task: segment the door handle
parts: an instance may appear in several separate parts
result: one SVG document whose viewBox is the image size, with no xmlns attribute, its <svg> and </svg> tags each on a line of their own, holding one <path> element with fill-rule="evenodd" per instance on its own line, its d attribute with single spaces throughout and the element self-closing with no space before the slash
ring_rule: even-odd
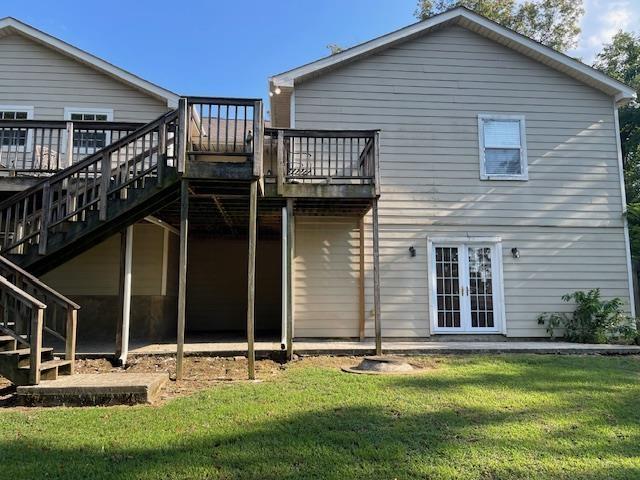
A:
<svg viewBox="0 0 640 480">
<path fill-rule="evenodd" d="M 469 286 L 466 286 L 466 295 L 469 296 Z"/>
</svg>

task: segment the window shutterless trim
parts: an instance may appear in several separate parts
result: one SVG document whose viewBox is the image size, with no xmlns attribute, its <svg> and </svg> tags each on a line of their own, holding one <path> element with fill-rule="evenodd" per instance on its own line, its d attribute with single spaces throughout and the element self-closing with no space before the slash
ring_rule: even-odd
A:
<svg viewBox="0 0 640 480">
<path fill-rule="evenodd" d="M 485 114 L 478 114 L 478 121 L 479 155 L 480 180 L 505 180 L 528 181 L 528 176 L 527 148 L 526 135 L 526 130 L 525 115 Z M 486 170 L 485 152 L 484 125 L 486 120 L 495 120 L 518 121 L 520 129 L 520 154 L 521 174 L 517 175 L 503 174 L 487 174 Z"/>
</svg>

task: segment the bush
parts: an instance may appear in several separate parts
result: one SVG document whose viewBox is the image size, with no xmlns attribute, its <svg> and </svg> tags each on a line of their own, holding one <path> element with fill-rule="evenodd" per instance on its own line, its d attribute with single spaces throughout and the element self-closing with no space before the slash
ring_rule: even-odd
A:
<svg viewBox="0 0 640 480">
<path fill-rule="evenodd" d="M 560 328 L 564 329 L 564 338 L 569 341 L 583 343 L 605 343 L 613 341 L 623 341 L 627 343 L 638 343 L 639 338 L 637 324 L 623 312 L 623 301 L 619 298 L 608 300 L 602 300 L 599 288 L 586 292 L 578 291 L 562 296 L 563 301 L 576 303 L 576 308 L 573 313 L 543 313 L 538 318 L 538 324 L 547 325 L 547 331 L 552 338 L 556 330 Z"/>
</svg>

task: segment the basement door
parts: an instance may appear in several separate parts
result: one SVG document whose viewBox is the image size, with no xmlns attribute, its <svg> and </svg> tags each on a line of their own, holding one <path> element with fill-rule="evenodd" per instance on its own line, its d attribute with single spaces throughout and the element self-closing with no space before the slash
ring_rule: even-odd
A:
<svg viewBox="0 0 640 480">
<path fill-rule="evenodd" d="M 433 333 L 498 333 L 502 331 L 502 306 L 501 277 L 502 277 L 499 242 L 469 242 L 461 243 L 441 241 L 430 241 L 431 256 L 430 260 L 431 308 L 432 329 Z"/>
</svg>

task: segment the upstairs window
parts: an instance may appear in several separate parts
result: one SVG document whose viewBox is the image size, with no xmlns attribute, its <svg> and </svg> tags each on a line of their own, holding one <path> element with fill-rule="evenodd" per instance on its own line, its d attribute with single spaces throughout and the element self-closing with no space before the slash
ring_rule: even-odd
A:
<svg viewBox="0 0 640 480">
<path fill-rule="evenodd" d="M 478 120 L 480 152 L 480 178 L 484 180 L 528 180 L 528 175 L 525 128 L 525 121 L 524 116 L 504 115 L 479 115 Z"/>
<path fill-rule="evenodd" d="M 9 128 L 5 128 L 0 125 L 0 146 L 7 147 L 24 147 L 28 142 L 28 131 L 25 129 Z M 27 120 L 33 118 L 33 107 L 26 107 L 4 106 L 0 105 L 0 120 L 15 121 Z"/>
<path fill-rule="evenodd" d="M 107 110 L 76 108 L 65 108 L 65 119 L 78 123 L 74 125 L 74 132 L 73 145 L 74 149 L 80 153 L 92 153 L 103 148 L 110 143 L 110 132 L 98 129 L 87 129 L 82 127 L 82 122 L 102 122 L 111 121 L 113 117 L 113 110 Z"/>
</svg>

